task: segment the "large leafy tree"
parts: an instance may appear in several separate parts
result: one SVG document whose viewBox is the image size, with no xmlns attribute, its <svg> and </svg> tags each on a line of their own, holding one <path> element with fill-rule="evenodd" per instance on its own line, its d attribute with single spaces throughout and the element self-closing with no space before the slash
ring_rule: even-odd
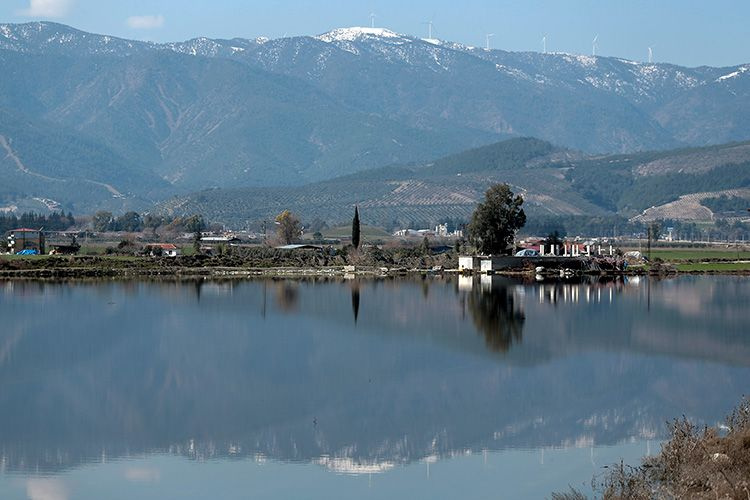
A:
<svg viewBox="0 0 750 500">
<path fill-rule="evenodd" d="M 515 195 L 507 184 L 497 184 L 490 187 L 486 192 L 484 202 L 480 202 L 473 214 L 468 229 L 470 240 L 479 252 L 486 254 L 500 254 L 507 253 L 508 248 L 512 246 L 516 232 L 526 223 L 526 216 L 522 208 L 523 198 L 519 195 Z"/>
<path fill-rule="evenodd" d="M 280 239 L 286 244 L 290 244 L 299 237 L 302 230 L 301 222 L 293 213 L 288 210 L 283 210 L 275 219 L 277 226 L 277 233 Z"/>
<path fill-rule="evenodd" d="M 134 232 L 139 231 L 143 229 L 143 222 L 141 216 L 137 212 L 131 211 L 117 218 L 116 222 L 116 226 L 118 230 L 129 232 Z"/>
<path fill-rule="evenodd" d="M 92 219 L 92 226 L 94 231 L 101 232 L 108 231 L 111 229 L 114 222 L 114 218 L 111 212 L 105 211 L 100 211 L 95 213 Z"/>
<path fill-rule="evenodd" d="M 185 221 L 185 226 L 189 228 L 194 233 L 193 242 L 193 248 L 196 254 L 199 254 L 201 251 L 201 245 L 202 231 L 205 229 L 206 225 L 205 221 L 201 215 L 194 215 Z"/>
</svg>

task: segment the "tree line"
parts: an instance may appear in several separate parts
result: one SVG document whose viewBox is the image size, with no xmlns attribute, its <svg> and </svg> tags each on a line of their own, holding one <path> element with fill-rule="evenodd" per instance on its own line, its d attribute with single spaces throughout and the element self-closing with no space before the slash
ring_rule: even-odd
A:
<svg viewBox="0 0 750 500">
<path fill-rule="evenodd" d="M 92 218 L 92 229 L 97 232 L 139 232 L 149 230 L 155 232 L 158 230 L 163 229 L 173 232 L 195 232 L 197 227 L 204 229 L 206 225 L 201 215 L 195 215 L 180 217 L 146 214 L 142 215 L 137 212 L 131 211 L 116 217 L 110 211 L 99 211 L 94 214 Z"/>
<path fill-rule="evenodd" d="M 71 212 L 66 213 L 62 212 L 54 212 L 48 215 L 39 214 L 31 212 L 23 213 L 19 216 L 12 214 L 8 214 L 0 215 L 0 233 L 4 233 L 11 230 L 20 228 L 41 229 L 48 231 L 63 231 L 72 227 L 77 223 Z"/>
</svg>

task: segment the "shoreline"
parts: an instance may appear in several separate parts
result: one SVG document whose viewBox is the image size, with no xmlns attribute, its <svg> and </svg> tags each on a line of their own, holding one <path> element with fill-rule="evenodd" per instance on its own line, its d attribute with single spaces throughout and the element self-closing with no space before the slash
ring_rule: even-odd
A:
<svg viewBox="0 0 750 500">
<path fill-rule="evenodd" d="M 192 278 L 259 278 L 338 277 L 356 276 L 361 277 L 395 277 L 429 275 L 484 276 L 490 275 L 514 277 L 535 277 L 567 279 L 578 277 L 616 277 L 649 276 L 662 277 L 686 275 L 717 275 L 750 276 L 750 269 L 728 269 L 714 268 L 682 270 L 678 269 L 661 270 L 638 268 L 620 271 L 580 271 L 572 273 L 550 272 L 539 274 L 527 271 L 495 271 L 491 273 L 479 273 L 463 272 L 456 269 L 447 269 L 437 270 L 422 268 L 407 269 L 363 266 L 348 270 L 346 266 L 298 267 L 221 267 L 215 266 L 193 267 L 136 266 L 130 267 L 102 267 L 62 267 L 19 269 L 0 269 L 0 279 L 5 280 L 18 279 L 99 278 L 138 278 L 161 277 Z"/>
<path fill-rule="evenodd" d="M 637 262 L 625 267 L 610 259 L 578 258 L 531 259 L 508 257 L 493 258 L 494 270 L 482 272 L 474 265 L 474 270 L 459 270 L 460 256 L 454 253 L 427 254 L 417 249 L 371 249 L 359 252 L 286 251 L 268 248 L 236 250 L 222 255 L 186 255 L 175 257 L 159 257 L 124 255 L 36 256 L 30 257 L 0 256 L 0 279 L 147 278 L 151 277 L 220 278 L 351 277 L 381 277 L 436 275 L 483 275 L 487 273 L 496 275 L 529 279 L 569 279 L 582 276 L 611 278 L 622 276 L 652 276 L 663 277 L 680 275 L 715 274 L 750 276 L 750 260 L 732 256 L 680 253 L 655 259 L 651 262 Z"/>
</svg>

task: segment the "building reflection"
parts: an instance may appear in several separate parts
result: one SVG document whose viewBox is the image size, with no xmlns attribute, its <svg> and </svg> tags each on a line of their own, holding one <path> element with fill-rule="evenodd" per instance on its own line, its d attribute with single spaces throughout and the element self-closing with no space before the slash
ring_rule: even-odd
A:
<svg viewBox="0 0 750 500">
<path fill-rule="evenodd" d="M 576 280 L 567 280 L 555 279 L 539 281 L 536 286 L 536 292 L 539 304 L 549 304 L 556 305 L 561 304 L 598 303 L 612 303 L 618 295 L 639 286 L 640 282 L 639 276 L 632 280 L 625 277 L 609 278 L 583 277 Z"/>
</svg>

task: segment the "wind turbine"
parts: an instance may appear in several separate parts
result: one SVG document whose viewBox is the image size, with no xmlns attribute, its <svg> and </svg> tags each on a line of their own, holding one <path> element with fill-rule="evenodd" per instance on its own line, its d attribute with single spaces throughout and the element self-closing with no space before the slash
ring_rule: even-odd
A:
<svg viewBox="0 0 750 500">
<path fill-rule="evenodd" d="M 486 34 L 486 50 L 490 50 L 490 38 L 494 36 L 494 34 L 490 33 L 492 34 Z"/>
<path fill-rule="evenodd" d="M 547 52 L 547 36 L 543 34 L 542 41 L 543 54 L 546 54 Z"/>
<path fill-rule="evenodd" d="M 428 26 L 428 39 L 432 40 L 432 36 L 433 22 L 431 21 L 426 21 L 421 24 L 427 24 Z"/>
<path fill-rule="evenodd" d="M 375 28 L 375 18 L 377 17 L 375 13 L 370 13 L 371 24 L 371 28 Z"/>
<path fill-rule="evenodd" d="M 592 55 L 595 56 L 596 56 L 596 52 L 598 45 L 598 33 L 594 38 L 592 42 Z"/>
</svg>

